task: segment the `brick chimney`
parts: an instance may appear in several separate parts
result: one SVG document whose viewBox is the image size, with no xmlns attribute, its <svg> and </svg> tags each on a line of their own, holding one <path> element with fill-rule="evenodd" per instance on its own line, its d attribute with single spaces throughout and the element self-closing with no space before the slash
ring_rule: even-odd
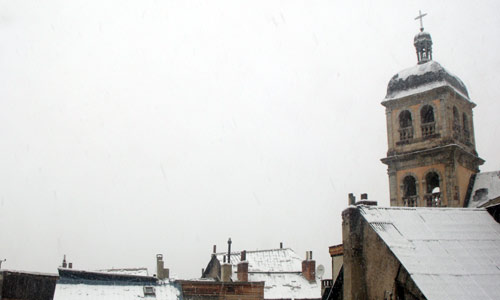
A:
<svg viewBox="0 0 500 300">
<path fill-rule="evenodd" d="M 239 263 L 238 264 L 237 269 L 237 273 L 238 281 L 247 282 L 248 282 L 248 270 L 249 264 L 247 260 L 246 259 L 246 251 L 242 251 L 241 254 L 241 258 Z"/>
<path fill-rule="evenodd" d="M 378 205 L 377 201 L 369 200 L 368 199 L 368 195 L 367 193 L 363 193 L 362 195 L 361 193 L 361 200 L 355 203 L 355 205 L 363 205 L 372 206 L 376 206 Z"/>
<path fill-rule="evenodd" d="M 169 269 L 164 267 L 163 255 L 161 254 L 157 254 L 156 259 L 157 257 L 157 278 L 161 280 L 168 279 L 169 277 Z"/>
<path fill-rule="evenodd" d="M 307 251 L 306 254 L 306 258 L 302 263 L 302 274 L 307 280 L 311 282 L 316 281 L 316 276 L 315 272 L 316 266 L 315 262 L 312 258 L 312 251 Z"/>
</svg>

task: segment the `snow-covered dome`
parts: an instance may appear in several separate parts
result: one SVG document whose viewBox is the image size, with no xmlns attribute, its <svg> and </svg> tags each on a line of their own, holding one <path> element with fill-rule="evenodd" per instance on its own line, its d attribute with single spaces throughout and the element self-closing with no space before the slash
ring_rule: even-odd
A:
<svg viewBox="0 0 500 300">
<path fill-rule="evenodd" d="M 419 45 L 432 45 L 432 41 L 431 36 L 428 32 L 422 31 L 418 33 L 417 33 L 414 38 L 414 44 L 416 48 Z"/>
<path fill-rule="evenodd" d="M 421 27 L 420 32 L 415 35 L 414 40 L 414 45 L 416 49 L 418 62 L 416 66 L 406 69 L 393 76 L 388 85 L 387 92 L 385 100 L 390 100 L 395 98 L 399 98 L 423 92 L 444 86 L 450 87 L 466 99 L 469 99 L 468 91 L 462 81 L 442 67 L 439 63 L 432 60 L 432 42 L 431 35 Z"/>
<path fill-rule="evenodd" d="M 402 71 L 393 76 L 388 85 L 387 91 L 386 100 L 403 97 L 409 95 L 423 92 L 443 86 L 448 86 L 452 88 L 466 99 L 469 99 L 468 91 L 463 83 L 460 79 L 449 72 L 437 62 L 432 60 L 427 61 Z"/>
</svg>

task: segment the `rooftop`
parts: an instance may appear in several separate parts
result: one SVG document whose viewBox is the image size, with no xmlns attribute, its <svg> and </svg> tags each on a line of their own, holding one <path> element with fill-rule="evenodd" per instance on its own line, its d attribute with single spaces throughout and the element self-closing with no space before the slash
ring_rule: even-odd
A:
<svg viewBox="0 0 500 300">
<path fill-rule="evenodd" d="M 265 299 L 321 299 L 321 285 L 319 281 L 315 282 L 309 282 L 302 274 L 302 259 L 291 248 L 281 248 L 277 249 L 246 251 L 246 260 L 249 264 L 248 277 L 251 282 L 265 281 L 264 291 Z M 233 266 L 233 280 L 237 281 L 237 265 L 241 259 L 241 252 L 231 252 L 231 263 Z M 222 263 L 223 257 L 227 255 L 227 252 L 215 254 L 217 259 Z"/>
<path fill-rule="evenodd" d="M 387 208 L 361 206 L 360 210 L 362 215 L 404 266 L 427 299 L 499 299 L 498 292 L 498 284 L 500 280 L 500 225 L 483 209 L 449 208 L 399 208 L 395 207 Z"/>
</svg>

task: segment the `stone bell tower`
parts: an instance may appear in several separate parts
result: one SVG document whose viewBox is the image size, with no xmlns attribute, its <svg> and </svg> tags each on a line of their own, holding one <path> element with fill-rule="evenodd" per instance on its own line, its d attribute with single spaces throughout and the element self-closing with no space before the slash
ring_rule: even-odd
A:
<svg viewBox="0 0 500 300">
<path fill-rule="evenodd" d="M 450 73 L 437 62 L 432 60 L 432 40 L 430 34 L 424 31 L 422 25 L 420 31 L 414 38 L 418 64 L 400 72 L 393 76 L 388 85 L 387 94 L 382 104 L 386 109 L 388 144 L 387 157 L 381 161 L 388 166 L 391 206 L 436 206 L 463 207 L 468 185 L 471 175 L 479 172 L 479 166 L 485 162 L 476 153 L 473 125 L 473 109 L 475 105 L 470 99 L 466 88 L 460 79 Z"/>
</svg>

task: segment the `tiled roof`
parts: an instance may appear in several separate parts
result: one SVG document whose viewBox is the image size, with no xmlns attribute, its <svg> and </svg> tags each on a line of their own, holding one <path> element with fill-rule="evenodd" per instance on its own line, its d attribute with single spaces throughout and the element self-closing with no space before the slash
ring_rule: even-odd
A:
<svg viewBox="0 0 500 300">
<path fill-rule="evenodd" d="M 483 209 L 437 208 L 402 208 L 360 207 L 361 213 L 410 274 L 416 284 L 428 300 L 441 299 L 486 299 L 500 299 L 498 291 L 500 280 L 500 225 Z"/>
</svg>

